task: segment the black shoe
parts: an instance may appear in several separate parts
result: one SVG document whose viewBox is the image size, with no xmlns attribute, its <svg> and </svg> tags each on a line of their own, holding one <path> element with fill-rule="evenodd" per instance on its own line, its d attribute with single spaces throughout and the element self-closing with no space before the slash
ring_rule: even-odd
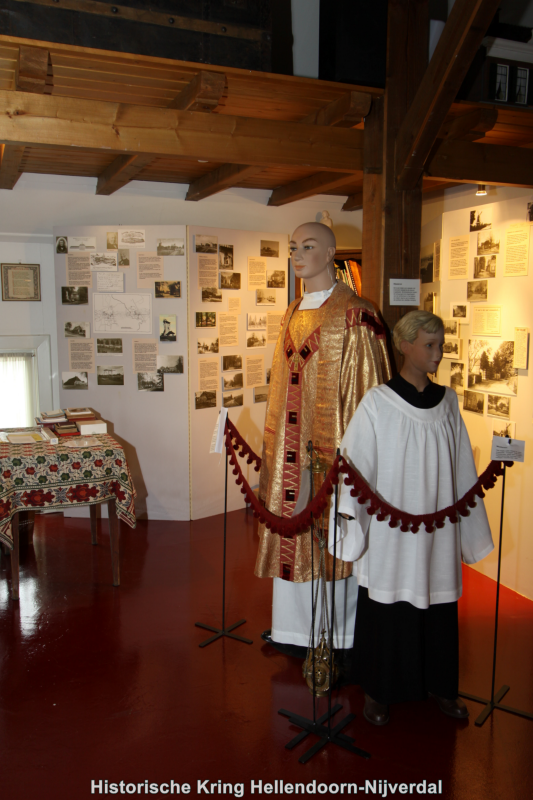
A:
<svg viewBox="0 0 533 800">
<path fill-rule="evenodd" d="M 291 644 L 279 643 L 271 639 L 271 629 L 268 629 L 262 632 L 261 637 L 262 640 L 273 647 L 284 655 L 301 659 L 305 659 L 307 651 L 306 647 Z"/>
<path fill-rule="evenodd" d="M 469 715 L 468 709 L 462 700 L 458 697 L 454 700 L 449 700 L 445 698 L 442 698 L 433 694 L 429 693 L 436 701 L 441 711 L 445 714 L 456 719 L 466 719 Z"/>
<path fill-rule="evenodd" d="M 379 703 L 373 700 L 370 696 L 365 693 L 365 701 L 363 714 L 366 720 L 377 726 L 383 726 L 389 722 L 389 710 L 388 705 Z"/>
</svg>

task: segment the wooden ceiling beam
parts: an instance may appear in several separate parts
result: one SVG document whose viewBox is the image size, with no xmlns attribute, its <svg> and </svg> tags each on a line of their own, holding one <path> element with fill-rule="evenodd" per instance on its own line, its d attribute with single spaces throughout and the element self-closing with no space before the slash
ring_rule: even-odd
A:
<svg viewBox="0 0 533 800">
<path fill-rule="evenodd" d="M 198 201 L 206 198 L 238 184 L 247 178 L 252 176 L 262 171 L 263 167 L 233 164 L 225 164 L 215 170 L 201 177 L 189 185 L 189 188 L 185 200 L 190 201 Z"/>
<path fill-rule="evenodd" d="M 493 107 L 481 107 L 469 110 L 466 113 L 444 123 L 439 134 L 439 138 L 458 139 L 473 141 L 484 137 L 485 133 L 493 129 L 498 120 L 498 109 Z"/>
<path fill-rule="evenodd" d="M 139 155 L 134 154 L 132 155 L 120 155 L 99 175 L 96 190 L 97 195 L 109 196 L 135 178 L 138 173 L 153 160 L 153 156 L 145 154 Z"/>
<path fill-rule="evenodd" d="M 472 142 L 455 140 L 442 140 L 437 145 L 427 163 L 424 172 L 427 177 L 450 181 L 526 187 L 533 187 L 533 150 L 524 148 L 496 145 L 485 145 Z"/>
<path fill-rule="evenodd" d="M 361 210 L 363 207 L 363 191 L 361 191 L 353 194 L 349 196 L 343 205 L 341 211 L 352 211 Z"/>
<path fill-rule="evenodd" d="M 17 91 L 37 93 L 41 94 L 45 92 L 48 74 L 49 59 L 50 55 L 48 50 L 41 48 L 24 45 L 20 45 L 15 75 L 15 83 Z"/>
<path fill-rule="evenodd" d="M 269 198 L 268 205 L 277 207 L 321 193 L 341 186 L 354 180 L 354 175 L 345 173 L 336 173 L 322 172 L 291 183 L 280 187 L 274 190 Z"/>
<path fill-rule="evenodd" d="M 323 108 L 313 112 L 301 121 L 304 124 L 310 124 L 324 126 L 351 128 L 360 123 L 364 117 L 368 114 L 372 103 L 372 94 L 355 91 L 351 91 L 333 101 Z"/>
<path fill-rule="evenodd" d="M 12 190 L 19 179 L 21 175 L 20 168 L 25 149 L 24 146 L 11 145 L 8 144 L 4 145 L 0 145 L 0 189 Z"/>
<path fill-rule="evenodd" d="M 398 133 L 395 154 L 396 185 L 398 189 L 412 189 L 417 185 L 427 158 L 472 61 L 502 0 L 456 0 L 452 8 L 432 58 Z"/>
<path fill-rule="evenodd" d="M 90 149 L 105 149 L 109 154 L 128 155 L 143 153 L 210 160 L 222 163 L 267 167 L 283 165 L 349 173 L 362 169 L 363 131 L 305 125 L 298 123 L 155 108 L 92 100 L 6 91 L 0 91 L 0 142 L 24 145 L 52 145 Z"/>
<path fill-rule="evenodd" d="M 200 71 L 189 84 L 187 84 L 168 106 L 168 108 L 181 110 L 185 111 L 212 112 L 219 104 L 226 87 L 226 77 L 223 73 L 219 73 L 206 71 Z"/>
</svg>

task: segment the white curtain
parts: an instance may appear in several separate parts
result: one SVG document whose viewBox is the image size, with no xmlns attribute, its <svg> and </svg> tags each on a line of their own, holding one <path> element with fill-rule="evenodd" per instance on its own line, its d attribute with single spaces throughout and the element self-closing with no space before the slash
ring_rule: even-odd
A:
<svg viewBox="0 0 533 800">
<path fill-rule="evenodd" d="M 33 357 L 29 354 L 0 354 L 0 428 L 17 427 L 35 426 L 33 366 Z"/>
</svg>

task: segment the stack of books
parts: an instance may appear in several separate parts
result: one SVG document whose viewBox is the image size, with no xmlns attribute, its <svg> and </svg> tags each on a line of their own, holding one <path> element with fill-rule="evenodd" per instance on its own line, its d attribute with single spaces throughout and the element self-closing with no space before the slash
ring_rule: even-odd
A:
<svg viewBox="0 0 533 800">
<path fill-rule="evenodd" d="M 67 418 L 63 410 L 59 409 L 48 412 L 41 412 L 40 417 L 36 417 L 36 422 L 38 425 L 45 426 L 51 428 L 56 424 L 66 422 Z"/>
<path fill-rule="evenodd" d="M 65 413 L 68 421 L 76 424 L 79 434 L 88 435 L 107 432 L 107 423 L 99 418 L 88 408 L 77 408 L 73 409 L 67 409 Z"/>
<path fill-rule="evenodd" d="M 79 436 L 79 431 L 75 422 L 67 421 L 65 422 L 58 423 L 53 426 L 53 429 L 58 436 Z"/>
</svg>

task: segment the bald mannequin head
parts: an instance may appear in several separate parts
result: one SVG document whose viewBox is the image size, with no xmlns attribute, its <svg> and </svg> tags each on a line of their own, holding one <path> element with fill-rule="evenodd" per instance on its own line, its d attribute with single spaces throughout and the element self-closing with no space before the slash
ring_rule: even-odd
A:
<svg viewBox="0 0 533 800">
<path fill-rule="evenodd" d="M 336 247 L 336 240 L 332 230 L 326 225 L 314 222 L 310 222 L 299 226 L 294 232 L 290 240 L 291 260 L 295 276 L 303 279 L 305 283 L 305 288 L 307 292 L 323 291 L 331 288 L 335 282 L 335 276 L 334 259 Z"/>
</svg>

